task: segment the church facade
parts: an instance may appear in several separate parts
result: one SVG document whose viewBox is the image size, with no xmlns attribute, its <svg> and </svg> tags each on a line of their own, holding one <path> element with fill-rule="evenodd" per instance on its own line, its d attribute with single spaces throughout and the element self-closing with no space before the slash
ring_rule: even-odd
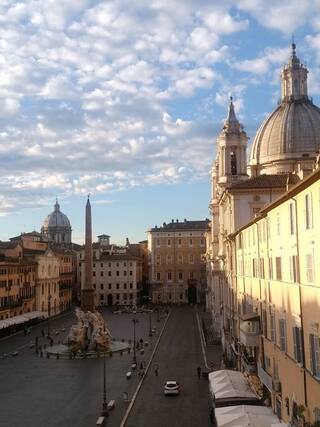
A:
<svg viewBox="0 0 320 427">
<path fill-rule="evenodd" d="M 320 282 L 314 258 L 320 249 L 315 247 L 314 232 L 319 225 L 319 215 L 311 208 L 318 209 L 320 193 L 319 170 L 313 172 L 320 144 L 320 110 L 308 97 L 307 80 L 308 69 L 300 62 L 293 43 L 290 59 L 281 72 L 281 100 L 278 106 L 265 120 L 258 131 L 252 145 L 248 166 L 246 162 L 248 138 L 244 129 L 237 119 L 231 98 L 228 114 L 221 132 L 217 139 L 216 156 L 211 172 L 212 193 L 210 202 L 211 230 L 207 237 L 207 308 L 212 314 L 214 334 L 221 337 L 226 363 L 247 373 L 254 388 L 267 400 L 282 419 L 290 421 L 303 417 L 310 422 L 316 421 L 320 413 L 319 405 L 311 397 L 313 393 L 320 395 L 320 388 L 318 366 L 320 367 L 319 314 L 319 292 L 315 285 Z M 299 225 L 304 224 L 295 235 L 295 239 L 289 239 L 291 222 L 297 220 L 292 218 L 297 207 L 290 197 L 298 199 L 299 194 Z M 308 215 L 310 225 L 310 215 L 317 215 L 307 242 L 304 229 L 305 225 L 303 215 Z M 302 382 L 290 380 L 290 369 L 298 370 Z M 313 308 L 313 323 L 309 317 L 302 318 Z M 304 287 L 309 287 L 309 294 L 305 293 Z"/>
</svg>

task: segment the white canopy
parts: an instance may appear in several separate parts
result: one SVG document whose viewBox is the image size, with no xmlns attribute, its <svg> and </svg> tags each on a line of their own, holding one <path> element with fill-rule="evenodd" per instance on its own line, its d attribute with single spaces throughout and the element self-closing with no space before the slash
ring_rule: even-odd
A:
<svg viewBox="0 0 320 427">
<path fill-rule="evenodd" d="M 213 372 L 209 373 L 209 386 L 210 392 L 214 397 L 216 401 L 220 399 L 252 399 L 254 400 L 259 398 L 252 390 L 249 385 L 244 376 L 241 372 L 237 371 L 229 370 L 220 370 Z"/>
<path fill-rule="evenodd" d="M 240 405 L 238 406 L 233 406 L 218 408 L 215 410 L 215 414 L 217 423 L 217 427 L 284 427 L 289 425 L 285 423 L 282 423 L 269 407 L 249 405 Z"/>
<path fill-rule="evenodd" d="M 47 318 L 47 313 L 45 312 L 38 311 L 35 311 L 31 312 L 16 316 L 2 320 L 0 320 L 0 329 L 2 329 L 6 328 L 10 326 L 21 324 L 29 321 L 36 318 Z"/>
</svg>

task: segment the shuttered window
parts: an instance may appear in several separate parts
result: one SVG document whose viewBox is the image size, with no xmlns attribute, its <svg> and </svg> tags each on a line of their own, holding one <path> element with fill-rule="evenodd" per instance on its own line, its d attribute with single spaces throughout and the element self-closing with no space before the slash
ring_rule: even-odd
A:
<svg viewBox="0 0 320 427">
<path fill-rule="evenodd" d="M 287 347 L 286 338 L 286 320 L 284 319 L 280 319 L 279 322 L 279 342 L 280 350 L 286 352 Z"/>
<path fill-rule="evenodd" d="M 309 336 L 310 348 L 310 366 L 312 374 L 319 378 L 320 378 L 320 340 L 318 336 L 314 334 L 310 334 Z"/>
<path fill-rule="evenodd" d="M 299 327 L 293 327 L 293 337 L 294 353 L 294 357 L 295 359 L 298 363 L 302 363 L 303 358 L 302 357 L 302 343 L 301 328 Z"/>
</svg>

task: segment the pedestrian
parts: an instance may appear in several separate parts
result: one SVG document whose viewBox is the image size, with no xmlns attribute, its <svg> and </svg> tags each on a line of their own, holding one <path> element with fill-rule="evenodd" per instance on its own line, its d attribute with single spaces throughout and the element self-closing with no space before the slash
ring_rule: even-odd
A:
<svg viewBox="0 0 320 427">
<path fill-rule="evenodd" d="M 43 339 L 45 336 L 45 332 L 43 328 L 41 331 L 41 332 Z"/>
<path fill-rule="evenodd" d="M 201 375 L 201 368 L 199 367 L 198 366 L 197 371 L 198 379 L 200 379 Z"/>
<path fill-rule="evenodd" d="M 158 376 L 158 372 L 159 368 L 158 365 L 155 365 L 154 372 L 155 372 L 155 376 Z"/>
<path fill-rule="evenodd" d="M 35 344 L 37 348 L 38 345 L 38 336 L 36 336 L 35 339 Z"/>
<path fill-rule="evenodd" d="M 140 365 L 140 370 L 141 372 L 144 368 L 143 362 L 141 362 Z"/>
</svg>

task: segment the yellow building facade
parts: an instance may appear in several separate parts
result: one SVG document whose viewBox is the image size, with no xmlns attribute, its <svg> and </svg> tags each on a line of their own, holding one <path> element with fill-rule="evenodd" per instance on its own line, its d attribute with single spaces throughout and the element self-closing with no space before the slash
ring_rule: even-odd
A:
<svg viewBox="0 0 320 427">
<path fill-rule="evenodd" d="M 209 228 L 209 220 L 199 221 L 189 221 L 185 220 L 182 222 L 172 220 L 172 222 L 159 227 L 152 228 L 148 233 L 149 267 L 149 279 L 152 287 L 151 294 L 153 303 L 177 304 L 190 302 L 194 303 L 200 301 L 205 289 L 206 283 L 206 272 L 204 260 L 206 249 L 206 234 Z"/>
<path fill-rule="evenodd" d="M 230 315 L 230 322 L 225 322 L 224 326 L 232 336 L 234 347 L 238 356 L 238 364 L 241 369 L 255 375 L 260 379 L 264 395 L 270 402 L 276 413 L 285 421 L 297 422 L 304 417 L 307 422 L 313 423 L 320 420 L 320 238 L 320 168 L 307 178 L 293 187 L 276 201 L 263 209 L 255 219 L 230 236 L 228 244 L 228 270 L 232 272 L 228 280 L 229 286 L 224 302 Z"/>
</svg>

